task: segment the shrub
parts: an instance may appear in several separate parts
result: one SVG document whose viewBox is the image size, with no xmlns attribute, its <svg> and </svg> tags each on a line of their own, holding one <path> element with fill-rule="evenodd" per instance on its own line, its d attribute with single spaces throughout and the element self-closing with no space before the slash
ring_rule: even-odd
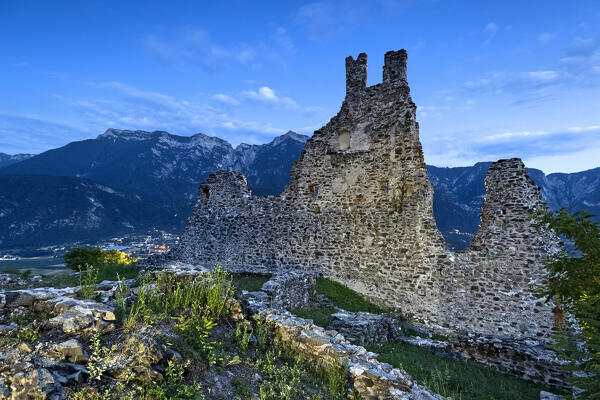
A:
<svg viewBox="0 0 600 400">
<path fill-rule="evenodd" d="M 102 264 L 130 264 L 136 261 L 136 259 L 130 257 L 127 253 L 117 250 L 109 250 L 104 252 L 102 260 Z"/>
<path fill-rule="evenodd" d="M 130 257 L 124 252 L 116 250 L 111 250 L 105 251 L 97 247 L 82 247 L 78 248 L 73 248 L 64 255 L 65 264 L 72 269 L 79 271 L 92 267 L 98 267 L 110 264 L 130 264 L 136 261 L 135 259 Z"/>
<path fill-rule="evenodd" d="M 535 217 L 540 225 L 545 225 L 574 244 L 578 254 L 572 256 L 565 252 L 561 252 L 550 257 L 546 265 L 550 277 L 548 285 L 541 290 L 541 295 L 545 296 L 547 301 L 556 298 L 560 307 L 575 317 L 578 327 L 573 326 L 569 320 L 558 326 L 556 349 L 560 358 L 567 361 L 569 369 L 580 371 L 570 382 L 585 391 L 577 396 L 582 399 L 600 399 L 600 224 L 591 220 L 592 215 L 584 211 L 572 214 L 563 209 L 555 213 L 547 211 L 539 212 Z"/>
<path fill-rule="evenodd" d="M 89 247 L 85 248 L 79 247 L 81 248 L 74 248 L 69 251 L 65 253 L 64 258 L 65 264 L 72 269 L 79 271 L 88 267 L 85 266 L 97 266 L 101 264 L 103 257 L 103 249 L 95 247 Z"/>
</svg>

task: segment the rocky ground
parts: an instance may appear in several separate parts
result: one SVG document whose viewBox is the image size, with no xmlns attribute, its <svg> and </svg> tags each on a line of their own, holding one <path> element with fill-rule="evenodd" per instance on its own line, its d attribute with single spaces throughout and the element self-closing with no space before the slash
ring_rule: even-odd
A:
<svg viewBox="0 0 600 400">
<path fill-rule="evenodd" d="M 284 346 L 274 346 L 272 330 L 248 319 L 236 298 L 240 292 L 231 286 L 224 272 L 217 278 L 211 274 L 186 275 L 147 273 L 139 278 L 122 281 L 107 281 L 88 287 L 13 289 L 29 283 L 17 276 L 0 275 L 4 288 L 0 293 L 0 399 L 105 399 L 128 398 L 156 399 L 315 398 L 335 398 L 345 395 L 347 383 L 345 374 L 332 370 L 328 379 L 325 370 L 316 369 Z"/>
<path fill-rule="evenodd" d="M 399 323 L 398 314 L 385 312 L 334 282 L 323 291 L 311 273 L 290 271 L 270 276 L 236 274 L 194 266 L 173 264 L 165 268 L 137 272 L 134 278 L 98 282 L 98 272 L 88 271 L 59 279 L 24 275 L 0 274 L 0 399 L 157 399 L 338 399 L 342 398 L 436 400 L 444 398 L 419 384 L 403 369 L 378 361 L 378 355 L 366 350 L 390 342 L 418 340 L 434 343 L 449 343 L 410 336 L 407 327 Z M 126 277 L 133 276 L 129 265 Z"/>
</svg>

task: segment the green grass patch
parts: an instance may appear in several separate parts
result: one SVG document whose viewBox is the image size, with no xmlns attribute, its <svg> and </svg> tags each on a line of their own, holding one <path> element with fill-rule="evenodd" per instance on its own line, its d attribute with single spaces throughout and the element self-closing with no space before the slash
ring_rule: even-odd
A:
<svg viewBox="0 0 600 400">
<path fill-rule="evenodd" d="M 238 377 L 233 377 L 232 379 L 232 383 L 236 389 L 237 394 L 244 397 L 245 398 L 249 398 L 251 394 L 251 391 L 247 379 L 243 377 L 242 378 Z"/>
<path fill-rule="evenodd" d="M 325 296 L 331 300 L 336 307 L 352 312 L 366 312 L 378 314 L 388 312 L 390 311 L 373 304 L 351 289 L 339 283 L 329 279 L 319 277 L 316 282 L 316 292 Z"/>
<path fill-rule="evenodd" d="M 334 307 L 318 306 L 312 306 L 308 307 L 301 307 L 288 310 L 293 314 L 301 318 L 312 319 L 315 325 L 325 328 L 330 324 L 331 320 L 331 314 L 337 311 Z"/>
<path fill-rule="evenodd" d="M 471 361 L 456 360 L 435 355 L 427 350 L 406 343 L 388 343 L 382 346 L 372 346 L 368 349 L 379 354 L 378 360 L 404 369 L 421 384 L 433 391 L 454 400 L 538 400 L 540 390 L 550 390 L 549 388 L 526 381 L 513 376 L 504 374 Z"/>
<path fill-rule="evenodd" d="M 84 284 L 97 284 L 105 280 L 112 281 L 116 281 L 120 279 L 126 279 L 137 278 L 139 275 L 139 267 L 134 263 L 132 264 L 106 264 L 96 268 L 81 272 L 81 275 L 76 275 L 72 273 L 66 272 L 47 277 L 45 279 L 44 286 L 58 286 L 56 287 L 67 286 L 78 286 Z"/>
<path fill-rule="evenodd" d="M 268 274 L 261 274 L 239 273 L 233 273 L 231 274 L 233 286 L 239 291 L 244 290 L 251 292 L 258 291 L 262 288 L 263 284 L 267 282 L 272 276 Z"/>
</svg>

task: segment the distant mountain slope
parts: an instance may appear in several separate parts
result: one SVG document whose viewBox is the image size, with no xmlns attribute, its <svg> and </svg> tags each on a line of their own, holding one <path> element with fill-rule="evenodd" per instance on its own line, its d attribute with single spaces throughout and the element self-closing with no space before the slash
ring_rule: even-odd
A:
<svg viewBox="0 0 600 400">
<path fill-rule="evenodd" d="M 196 200 L 198 185 L 217 169 L 238 170 L 245 174 L 255 195 L 279 194 L 288 182 L 291 165 L 300 155 L 308 137 L 291 131 L 264 145 L 241 144 L 236 147 L 221 139 L 200 134 L 189 137 L 173 135 L 163 132 L 125 131 L 110 129 L 96 138 L 72 143 L 0 168 L 0 248 L 12 245 L 59 243 L 70 238 L 105 237 L 108 232 L 118 232 L 133 224 L 135 230 L 153 227 L 180 231 Z M 451 248 L 460 250 L 467 247 L 477 227 L 485 193 L 484 180 L 491 162 L 481 162 L 469 167 L 443 168 L 426 166 L 434 188 L 434 214 L 439 228 Z M 552 210 L 568 207 L 574 211 L 586 209 L 600 217 L 600 168 L 577 173 L 544 175 L 543 171 L 528 169 L 530 176 L 542 189 L 542 195 Z M 97 221 L 92 214 L 99 218 L 98 226 L 88 225 L 85 215 Z M 96 207 L 92 213 L 93 204 L 88 198 L 99 199 L 104 208 Z M 79 221 L 66 227 L 57 222 L 62 220 Z M 115 193 L 104 192 L 101 187 L 111 188 Z M 46 178 L 31 175 L 51 175 Z M 73 201 L 69 201 L 69 192 L 73 195 Z M 8 214 L 2 208 L 14 210 Z"/>
<path fill-rule="evenodd" d="M 264 145 L 239 145 L 235 149 L 227 142 L 221 139 L 200 134 L 188 137 L 174 135 L 164 132 L 125 131 L 110 129 L 96 138 L 72 143 L 62 147 L 51 150 L 0 170 L 1 174 L 26 175 L 36 174 L 84 177 L 123 190 L 135 193 L 147 201 L 152 201 L 165 205 L 175 212 L 188 212 L 196 197 L 197 186 L 213 172 L 219 169 L 239 170 L 248 176 L 250 188 L 257 194 L 275 194 L 281 191 L 289 179 L 290 163 L 298 157 L 308 137 L 289 132 Z"/>
<path fill-rule="evenodd" d="M 481 162 L 469 167 L 441 168 L 427 165 L 427 171 L 434 188 L 434 214 L 438 227 L 451 247 L 457 249 L 465 249 L 470 243 L 471 237 L 479 226 L 481 210 L 485 194 L 484 180 L 491 162 Z"/>
<path fill-rule="evenodd" d="M 147 204 L 134 196 L 123 193 L 109 187 L 82 178 L 39 176 L 22 176 L 0 175 L 0 247 L 25 246 L 59 243 L 69 240 L 82 240 L 108 237 L 121 233 L 145 230 L 153 226 L 167 223 L 171 217 L 159 207 Z"/>
<path fill-rule="evenodd" d="M 434 213 L 438 227 L 451 247 L 458 250 L 465 249 L 469 245 L 472 234 L 476 231 L 480 221 L 480 214 L 485 194 L 484 180 L 491 162 L 480 162 L 471 167 L 440 168 L 432 166 L 427 166 L 428 173 L 434 186 Z M 541 189 L 541 193 L 544 200 L 552 210 L 558 210 L 563 207 L 567 207 L 571 211 L 587 210 L 596 216 L 595 220 L 600 221 L 600 168 L 570 174 L 556 173 L 546 175 L 540 170 L 527 168 L 529 175 Z"/>
<path fill-rule="evenodd" d="M 147 216 L 147 220 L 139 220 L 137 226 L 152 226 L 176 231 L 181 230 L 197 198 L 197 187 L 212 173 L 219 169 L 238 170 L 247 175 L 250 189 L 257 195 L 279 194 L 288 181 L 292 162 L 298 158 L 308 137 L 289 132 L 264 145 L 250 145 L 242 144 L 234 148 L 227 142 L 221 139 L 200 134 L 189 137 L 173 135 L 163 132 L 125 131 L 110 129 L 96 138 L 72 143 L 62 147 L 51 150 L 0 169 L 0 175 L 12 175 L 11 186 L 0 186 L 0 198 L 7 196 L 21 204 L 22 214 L 13 214 L 0 219 L 0 230 L 7 229 L 13 224 L 22 225 L 27 223 L 29 216 L 37 215 L 37 209 L 32 208 L 32 195 L 41 204 L 53 205 L 55 201 L 65 201 L 56 194 L 66 182 L 48 178 L 46 190 L 34 193 L 26 190 L 32 175 L 48 175 L 52 177 L 62 177 L 84 178 L 136 198 L 140 218 Z M 58 229 L 50 221 L 48 229 L 40 229 L 49 240 L 59 239 L 66 231 Z M 35 243 L 34 239 L 26 235 L 26 228 L 21 236 L 11 233 L 11 243 L 18 245 L 20 236 L 24 243 Z M 88 211 L 88 204 L 72 202 L 73 212 L 84 213 Z M 16 199 L 11 192 L 19 186 L 17 176 L 25 176 L 22 181 L 21 200 Z M 101 234 L 109 229 L 94 229 L 88 235 Z M 61 204 L 56 206 L 65 215 L 70 211 Z M 103 214 L 105 218 L 122 218 L 117 214 Z M 119 227 L 120 220 L 104 221 Z M 153 218 L 152 212 L 159 212 L 159 218 Z M 4 238 L 4 244 L 0 243 L 0 247 L 5 247 L 8 242 Z M 58 185 L 54 192 L 51 187 L 52 183 Z M 167 214 L 171 218 L 160 218 Z"/>
<path fill-rule="evenodd" d="M 32 154 L 21 154 L 9 155 L 4 153 L 0 153 L 0 168 L 3 167 L 22 161 L 26 159 L 35 156 Z"/>
</svg>

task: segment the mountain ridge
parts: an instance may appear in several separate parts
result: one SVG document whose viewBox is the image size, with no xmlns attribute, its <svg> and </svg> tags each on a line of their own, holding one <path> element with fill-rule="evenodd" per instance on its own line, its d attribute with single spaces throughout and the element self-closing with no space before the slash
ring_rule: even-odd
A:
<svg viewBox="0 0 600 400">
<path fill-rule="evenodd" d="M 6 166 L 19 162 L 31 157 L 35 156 L 35 154 L 18 153 L 18 154 L 11 155 L 4 153 L 0 153 L 0 168 Z"/>
<path fill-rule="evenodd" d="M 140 220 L 134 229 L 145 229 L 152 226 L 176 231 L 181 229 L 197 198 L 197 186 L 218 169 L 237 170 L 245 174 L 254 195 L 278 195 L 288 182 L 291 165 L 300 155 L 308 136 L 289 131 L 265 144 L 255 145 L 241 143 L 234 147 L 227 141 L 200 133 L 190 136 L 180 136 L 161 131 L 154 132 L 109 129 L 95 138 L 74 142 L 0 167 L 0 177 L 12 176 L 10 185 L 0 186 L 0 205 L 18 203 L 28 205 L 31 214 L 41 213 L 31 206 L 35 204 L 40 208 L 45 197 L 48 204 L 62 197 L 62 192 L 73 190 L 82 213 L 89 212 L 91 206 L 84 199 L 101 189 L 88 187 L 90 181 L 116 192 L 110 196 L 102 194 L 107 204 L 118 204 L 125 210 L 138 209 L 140 218 L 153 215 L 155 220 Z M 491 162 L 479 162 L 472 166 L 456 167 L 426 166 L 434 191 L 434 214 L 439 228 L 451 248 L 457 250 L 465 249 L 479 224 L 479 218 L 485 194 L 484 179 Z M 541 190 L 542 195 L 551 210 L 567 207 L 574 211 L 587 209 L 600 216 L 600 168 L 574 173 L 554 173 L 546 175 L 540 170 L 528 168 L 528 173 Z M 40 235 L 25 228 L 30 220 L 23 215 L 16 219 L 0 209 L 0 231 L 24 231 L 24 235 L 0 236 L 0 247 L 47 240 L 58 240 L 60 235 L 40 228 Z M 95 231 L 97 236 L 119 233 L 119 225 L 105 220 Z M 55 203 L 56 221 L 70 217 L 69 210 Z M 121 218 L 119 213 L 100 213 L 99 208 L 95 212 L 102 218 Z M 52 225 L 47 214 L 40 215 L 38 219 Z M 26 185 L 33 182 L 38 189 L 26 192 Z M 74 237 L 68 229 L 61 232 L 64 237 Z M 57 177 L 71 177 L 73 181 L 60 181 Z M 20 175 L 23 179 L 20 190 L 17 182 Z M 39 176 L 48 176 L 45 184 Z M 20 193 L 21 198 L 16 198 L 13 192 Z M 127 197 L 118 197 L 117 192 Z"/>
</svg>

